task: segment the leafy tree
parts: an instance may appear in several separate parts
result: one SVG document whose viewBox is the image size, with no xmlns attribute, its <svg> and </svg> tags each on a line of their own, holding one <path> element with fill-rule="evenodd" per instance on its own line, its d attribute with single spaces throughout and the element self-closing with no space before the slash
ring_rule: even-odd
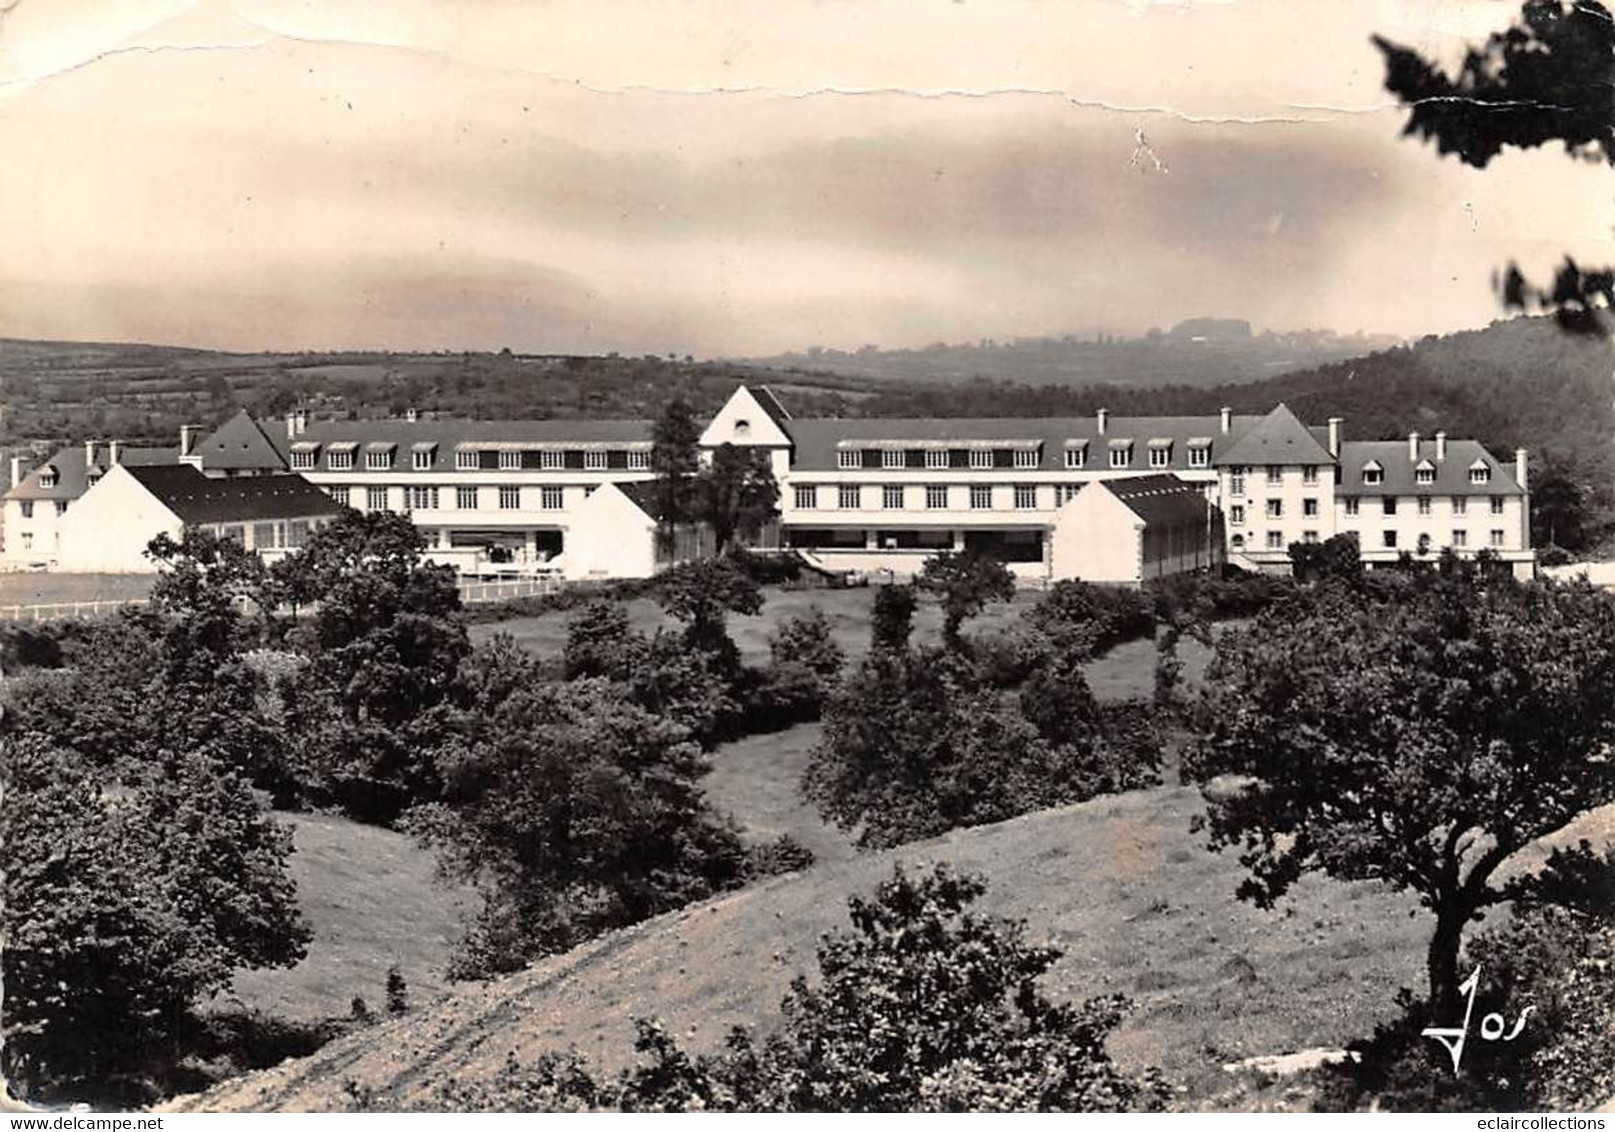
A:
<svg viewBox="0 0 1615 1132">
<path fill-rule="evenodd" d="M 1298 581 L 1320 581 L 1334 579 L 1350 581 L 1361 577 L 1363 572 L 1358 539 L 1355 531 L 1336 535 L 1320 543 L 1293 542 L 1289 548 L 1293 574 Z"/>
<path fill-rule="evenodd" d="M 1077 749 L 1050 745 L 1024 717 L 1003 705 L 995 688 L 984 687 L 969 660 L 945 649 L 909 655 L 873 651 L 826 708 L 823 739 L 813 753 L 802 786 L 826 818 L 849 830 L 858 829 L 860 848 L 881 848 L 935 835 L 954 828 L 989 823 L 1075 799 Z"/>
<path fill-rule="evenodd" d="M 713 451 L 710 463 L 701 470 L 692 488 L 696 499 L 695 516 L 711 526 L 717 552 L 722 555 L 731 548 L 737 535 L 753 537 L 778 514 L 779 490 L 766 452 L 724 444 Z"/>
<path fill-rule="evenodd" d="M 1023 922 L 981 916 L 969 908 L 986 890 L 982 879 L 938 865 L 931 873 L 912 877 L 899 868 L 869 899 L 849 899 L 853 930 L 829 934 L 818 948 L 819 983 L 797 976 L 783 1004 L 780 1031 L 760 1047 L 745 1029 L 733 1030 L 719 1053 L 692 1057 L 656 1021 L 636 1021 L 639 1062 L 612 1079 L 598 1080 L 581 1054 L 547 1055 L 530 1068 L 513 1061 L 490 1086 L 453 1085 L 441 1099 L 456 1109 L 691 1111 L 894 1112 L 907 1111 L 1120 1111 L 1160 1108 L 1167 1091 L 1154 1070 L 1134 1078 L 1115 1067 L 1105 1046 L 1128 1004 L 1120 997 L 1094 998 L 1080 1004 L 1053 1003 L 1037 986 L 1061 952 L 1029 943 Z"/>
<path fill-rule="evenodd" d="M 1559 461 L 1547 462 L 1537 471 L 1532 480 L 1529 511 L 1533 545 L 1544 547 L 1557 547 L 1570 552 L 1583 551 L 1592 542 L 1594 533 L 1591 529 L 1589 487 L 1581 481 L 1574 469 Z"/>
<path fill-rule="evenodd" d="M 720 671 L 733 672 L 739 670 L 739 650 L 727 634 L 727 613 L 755 615 L 761 611 L 764 599 L 761 589 L 745 570 L 727 559 L 708 559 L 681 564 L 664 572 L 660 577 L 656 597 L 663 608 L 673 617 L 685 623 L 683 639 L 687 646 L 711 657 Z"/>
<path fill-rule="evenodd" d="M 223 990 L 237 969 L 292 966 L 303 956 L 310 934 L 299 918 L 286 862 L 291 849 L 290 833 L 270 820 L 242 779 L 207 759 L 174 755 L 113 794 L 83 760 L 35 735 L 0 737 L 0 842 L 7 846 L 0 914 L 6 1013 L 5 1076 L 31 1098 L 74 1097 L 141 1100 L 135 1080 L 182 1023 L 196 998 Z"/>
<path fill-rule="evenodd" d="M 1069 579 L 1055 582 L 1037 603 L 1022 613 L 1023 620 L 1047 638 L 1057 653 L 1069 661 L 1086 661 L 1127 640 L 1149 637 L 1155 630 L 1156 616 L 1150 600 L 1138 590 L 1112 586 L 1102 586 Z"/>
<path fill-rule="evenodd" d="M 846 653 L 834 639 L 831 619 L 815 604 L 802 614 L 785 619 L 768 641 L 774 665 L 797 664 L 804 666 L 822 681 L 831 682 L 837 678 L 846 660 Z"/>
<path fill-rule="evenodd" d="M 645 648 L 644 637 L 632 629 L 626 607 L 620 602 L 602 599 L 590 602 L 569 620 L 563 658 L 563 671 L 567 679 L 592 676 L 604 676 L 619 680 L 627 679 Z"/>
<path fill-rule="evenodd" d="M 933 593 L 940 599 L 944 617 L 944 640 L 951 649 L 962 649 L 964 645 L 960 633 L 964 621 L 979 615 L 989 602 L 1013 600 L 1015 590 L 1014 576 L 1003 563 L 988 556 L 968 551 L 957 553 L 949 551 L 938 554 L 927 561 L 915 583 L 919 591 Z"/>
<path fill-rule="evenodd" d="M 1455 76 L 1412 51 L 1375 36 L 1374 42 L 1386 58 L 1386 87 L 1410 110 L 1404 133 L 1434 141 L 1441 154 L 1452 153 L 1474 168 L 1484 168 L 1506 148 L 1530 149 L 1558 142 L 1572 158 L 1615 165 L 1615 136 L 1610 129 L 1610 91 L 1615 79 L 1615 18 L 1598 0 L 1525 0 L 1518 23 L 1468 51 Z M 1550 288 L 1530 285 L 1516 265 L 1510 264 L 1499 282 L 1504 300 L 1510 307 L 1552 310 L 1562 326 L 1577 331 L 1609 334 L 1615 327 L 1609 312 L 1615 301 L 1615 269 L 1586 271 L 1567 257 Z"/>
<path fill-rule="evenodd" d="M 315 615 L 293 637 L 312 660 L 298 688 L 300 717 L 310 722 L 302 735 L 311 763 L 328 765 L 330 786 L 338 802 L 354 816 L 388 822 L 410 805 L 436 793 L 435 771 L 424 752 L 436 742 L 437 710 L 446 701 L 460 663 L 471 650 L 452 569 L 422 563 L 423 536 L 405 514 L 349 511 L 314 532 L 302 550 L 276 564 L 278 583 L 301 603 L 318 606 Z"/>
<path fill-rule="evenodd" d="M 691 521 L 693 517 L 691 485 L 699 466 L 699 440 L 702 430 L 690 405 L 681 398 L 674 398 L 666 406 L 653 427 L 653 445 L 650 459 L 651 469 L 656 477 L 658 507 L 661 517 L 660 537 L 666 546 L 671 544 L 672 532 L 677 525 Z"/>
<path fill-rule="evenodd" d="M 1251 631 L 1223 635 L 1211 670 L 1199 734 L 1185 759 L 1185 776 L 1204 782 L 1228 774 L 1239 787 L 1208 791 L 1209 830 L 1214 848 L 1238 846 L 1249 873 L 1239 896 L 1271 907 L 1304 872 L 1320 871 L 1345 880 L 1377 879 L 1415 892 L 1436 919 L 1427 957 L 1431 1009 L 1440 1017 L 1452 1017 L 1457 1000 L 1459 948 L 1465 926 L 1505 896 L 1493 880 L 1500 865 L 1520 849 L 1615 796 L 1608 750 L 1615 730 L 1615 602 L 1589 588 L 1444 578 L 1431 572 L 1384 594 L 1330 587 L 1299 596 L 1264 614 Z"/>
<path fill-rule="evenodd" d="M 481 886 L 487 907 L 473 931 L 462 974 L 512 969 L 539 955 L 562 951 L 607 929 L 633 923 L 739 883 L 745 856 L 734 830 L 710 811 L 697 780 L 708 770 L 700 749 L 680 726 L 633 703 L 621 687 L 597 678 L 521 684 L 470 714 L 472 732 L 452 734 L 437 751 L 444 799 L 414 809 L 407 826 L 439 850 L 445 871 Z"/>
<path fill-rule="evenodd" d="M 872 619 L 872 650 L 901 654 L 907 652 L 913 628 L 913 618 L 917 603 L 913 586 L 892 584 L 877 588 L 874 597 Z"/>
</svg>

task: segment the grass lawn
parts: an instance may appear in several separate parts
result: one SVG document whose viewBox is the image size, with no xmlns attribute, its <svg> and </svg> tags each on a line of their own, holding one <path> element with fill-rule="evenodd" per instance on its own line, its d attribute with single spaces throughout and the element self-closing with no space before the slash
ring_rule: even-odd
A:
<svg viewBox="0 0 1615 1132">
<path fill-rule="evenodd" d="M 148 597 L 154 580 L 152 575 L 126 574 L 68 574 L 24 572 L 0 573 L 0 606 L 48 604 L 88 601 L 124 600 Z"/>
<path fill-rule="evenodd" d="M 361 996 L 374 1012 L 385 1010 L 386 970 L 395 962 L 406 980 L 413 1003 L 424 1003 L 448 987 L 443 975 L 448 956 L 461 931 L 461 909 L 475 907 L 472 894 L 442 885 L 435 879 L 433 856 L 405 835 L 332 816 L 281 814 L 280 818 L 293 826 L 296 851 L 289 861 L 301 909 L 316 934 L 305 960 L 291 969 L 244 972 L 236 977 L 233 996 L 241 1005 L 290 1019 L 313 1020 L 349 1013 L 352 998 Z M 219 1005 L 231 1005 L 228 995 Z"/>
</svg>

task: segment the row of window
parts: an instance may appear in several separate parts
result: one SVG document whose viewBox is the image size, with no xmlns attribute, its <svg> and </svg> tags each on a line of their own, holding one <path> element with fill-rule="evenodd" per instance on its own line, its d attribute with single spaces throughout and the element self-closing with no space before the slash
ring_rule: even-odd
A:
<svg viewBox="0 0 1615 1132">
<path fill-rule="evenodd" d="M 455 452 L 455 470 L 558 470 L 579 469 L 595 471 L 616 470 L 645 471 L 650 469 L 650 453 L 644 450 L 592 449 L 577 450 L 547 449 L 538 450 L 522 449 L 462 449 Z M 364 453 L 364 469 L 368 471 L 389 471 L 395 468 L 396 446 L 368 447 Z M 357 445 L 329 446 L 326 455 L 326 468 L 332 471 L 350 471 L 356 467 Z M 291 452 L 291 466 L 296 470 L 312 470 L 318 465 L 319 446 L 310 444 Z M 430 471 L 436 467 L 436 445 L 428 447 L 417 446 L 412 450 L 410 468 L 419 471 Z"/>
<path fill-rule="evenodd" d="M 411 486 L 404 488 L 405 510 L 438 510 L 443 504 L 449 489 L 432 486 Z M 471 486 L 453 487 L 453 507 L 459 510 L 480 510 L 482 488 Z M 523 489 L 520 485 L 502 485 L 497 487 L 497 505 L 500 510 L 518 510 L 522 509 Z M 564 489 L 559 486 L 541 486 L 536 489 L 540 510 L 559 510 L 564 508 Z M 363 488 L 365 507 L 372 511 L 389 509 L 389 486 L 373 485 Z M 334 485 L 325 488 L 334 501 L 345 506 L 355 506 L 355 489 L 345 485 Z"/>
<path fill-rule="evenodd" d="M 1265 516 L 1271 519 L 1284 518 L 1284 502 L 1279 499 L 1267 499 L 1265 503 Z M 1231 504 L 1228 509 L 1228 518 L 1231 525 L 1244 524 L 1246 517 L 1246 507 L 1242 504 Z M 1416 511 L 1421 516 L 1430 516 L 1433 510 L 1432 497 L 1419 495 L 1416 499 Z M 1302 501 L 1302 513 L 1304 517 L 1314 517 L 1319 514 L 1319 500 L 1309 498 Z M 1451 515 L 1467 515 L 1467 497 L 1451 497 Z M 1398 498 L 1385 496 L 1380 502 L 1384 515 L 1394 515 L 1398 513 Z M 1354 497 L 1344 499 L 1345 515 L 1350 516 L 1359 516 L 1361 500 Z M 1504 513 L 1504 497 L 1489 497 L 1491 514 L 1500 515 Z"/>
<path fill-rule="evenodd" d="M 20 505 L 21 518 L 30 519 L 35 516 L 35 500 L 21 500 Z M 54 511 L 57 516 L 64 515 L 70 502 L 66 500 L 55 500 L 54 505 Z"/>
<path fill-rule="evenodd" d="M 1286 534 L 1281 531 L 1268 531 L 1265 536 L 1265 548 L 1271 551 L 1281 551 L 1287 549 Z M 1450 532 L 1450 546 L 1456 549 L 1466 549 L 1469 545 L 1468 530 L 1456 529 Z M 1398 532 L 1393 530 L 1382 531 L 1381 544 L 1383 549 L 1399 549 Z M 1502 548 L 1505 544 L 1505 530 L 1493 528 L 1489 533 L 1489 547 Z M 1247 546 L 1244 534 L 1234 534 L 1230 540 L 1234 550 L 1243 550 Z M 1302 543 L 1314 544 L 1319 541 L 1318 531 L 1302 531 Z M 1428 551 L 1431 545 L 1429 534 L 1420 534 L 1417 545 L 1421 552 Z"/>
<path fill-rule="evenodd" d="M 969 509 L 992 509 L 994 505 L 994 485 L 961 485 L 956 488 L 945 485 L 924 485 L 923 490 L 924 508 L 929 509 L 946 509 L 950 507 L 951 491 L 968 491 Z M 880 508 L 896 510 L 908 507 L 909 485 L 868 485 L 868 490 L 879 490 Z M 864 507 L 865 485 L 838 485 L 836 499 L 838 509 L 860 509 Z M 821 485 L 797 485 L 794 489 L 794 504 L 798 510 L 812 510 L 820 507 Z M 1034 509 L 1038 506 L 1036 485 L 1012 485 L 1013 506 L 1018 509 Z M 1062 503 L 1077 491 L 1080 485 L 1059 485 L 1056 497 Z"/>
<path fill-rule="evenodd" d="M 1245 479 L 1250 470 L 1244 466 L 1230 466 L 1228 470 L 1230 477 L 1230 495 L 1239 496 L 1245 494 Z M 1301 465 L 1303 486 L 1316 486 L 1319 481 L 1319 466 L 1315 465 Z M 1285 466 L 1268 464 L 1265 468 L 1265 480 L 1270 485 L 1281 484 Z"/>
<path fill-rule="evenodd" d="M 1001 449 L 843 449 L 838 452 L 838 470 L 881 469 L 959 469 L 988 470 L 996 468 L 1034 469 L 1042 466 L 1041 450 L 1036 448 Z M 1112 441 L 1108 450 L 1108 467 L 1115 469 L 1133 468 L 1135 445 L 1130 441 Z M 1086 442 L 1065 447 L 1064 466 L 1069 470 L 1089 467 L 1088 447 Z M 1152 443 L 1148 447 L 1148 466 L 1152 468 L 1172 467 L 1173 445 Z M 1188 451 L 1188 468 L 1210 468 L 1210 447 L 1192 445 Z"/>
</svg>

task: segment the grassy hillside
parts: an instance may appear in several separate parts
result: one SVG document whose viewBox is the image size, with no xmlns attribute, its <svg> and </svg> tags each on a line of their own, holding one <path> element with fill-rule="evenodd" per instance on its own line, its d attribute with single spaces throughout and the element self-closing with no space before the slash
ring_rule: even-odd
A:
<svg viewBox="0 0 1615 1132">
<path fill-rule="evenodd" d="M 621 931 L 507 979 L 472 988 L 402 1019 L 334 1043 L 313 1056 L 223 1086 L 182 1105 L 197 1110 L 341 1109 L 347 1081 L 375 1089 L 378 1106 L 428 1102 L 444 1080 L 489 1078 L 511 1053 L 526 1059 L 573 1042 L 608 1066 L 631 1056 L 632 1016 L 655 1014 L 695 1048 L 712 1048 L 733 1023 L 769 1023 L 792 975 L 812 969 L 818 936 L 845 923 L 845 897 L 871 889 L 899 861 L 913 868 L 944 860 L 989 877 L 988 910 L 1029 920 L 1035 936 L 1055 943 L 1067 953 L 1050 975 L 1052 993 L 1065 998 L 1123 991 L 1139 1004 L 1113 1042 L 1113 1053 L 1129 1066 L 1158 1065 L 1187 1088 L 1185 1103 L 1212 1098 L 1228 1083 L 1221 1064 L 1249 1056 L 1344 1043 L 1391 1013 L 1395 988 L 1419 980 L 1427 925 L 1410 900 L 1372 887 L 1309 879 L 1279 911 L 1263 912 L 1231 899 L 1241 872 L 1233 860 L 1207 852 L 1185 831 L 1199 794 L 1184 787 L 1166 787 L 1087 803 L 953 834 L 904 849 L 835 861 Z"/>
<path fill-rule="evenodd" d="M 471 900 L 470 893 L 437 882 L 432 854 L 404 835 L 328 815 L 279 815 L 293 827 L 296 851 L 289 862 L 301 910 L 315 933 L 306 959 L 292 969 L 245 972 L 236 977 L 233 992 L 215 1005 L 242 1007 L 301 1022 L 348 1014 L 353 996 L 363 997 L 373 1011 L 384 1009 L 387 967 L 397 963 L 415 1001 L 427 1001 L 448 989 L 443 975 L 449 954 L 461 931 L 461 913 Z"/>
</svg>

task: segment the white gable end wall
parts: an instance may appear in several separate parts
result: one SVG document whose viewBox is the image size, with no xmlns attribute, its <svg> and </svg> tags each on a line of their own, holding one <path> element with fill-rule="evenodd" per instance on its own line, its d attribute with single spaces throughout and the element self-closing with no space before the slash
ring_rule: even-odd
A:
<svg viewBox="0 0 1615 1132">
<path fill-rule="evenodd" d="M 652 576 L 657 568 L 655 551 L 656 523 L 631 499 L 614 485 L 607 483 L 598 487 L 578 507 L 566 532 L 562 556 L 563 573 L 570 580 L 584 580 L 592 578 L 644 578 Z"/>
<path fill-rule="evenodd" d="M 64 572 L 97 573 L 156 573 L 156 565 L 143 554 L 151 539 L 164 532 L 178 539 L 183 527 L 181 520 L 122 467 L 114 467 L 80 498 L 72 503 L 61 521 L 61 543 L 59 569 Z"/>
<path fill-rule="evenodd" d="M 1088 485 L 1056 511 L 1051 534 L 1051 577 L 1056 580 L 1074 578 L 1089 582 L 1138 583 L 1141 577 L 1144 522 L 1099 481 Z"/>
<path fill-rule="evenodd" d="M 713 418 L 700 437 L 703 461 L 710 460 L 710 450 L 727 443 L 740 447 L 770 449 L 771 463 L 776 478 L 783 480 L 789 472 L 789 456 L 792 440 L 767 412 L 746 387 L 740 386 Z"/>
</svg>

